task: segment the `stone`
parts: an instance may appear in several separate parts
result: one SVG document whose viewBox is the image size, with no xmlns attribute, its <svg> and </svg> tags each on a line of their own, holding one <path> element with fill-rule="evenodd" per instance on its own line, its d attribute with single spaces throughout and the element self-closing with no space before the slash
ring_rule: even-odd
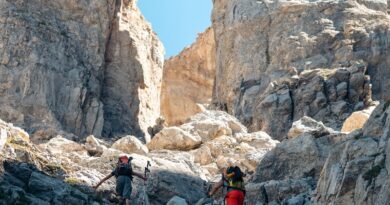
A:
<svg viewBox="0 0 390 205">
<path fill-rule="evenodd" d="M 291 180 L 278 181 L 272 180 L 267 182 L 261 183 L 250 183 L 246 185 L 247 203 L 252 204 L 274 204 L 298 204 L 302 205 L 310 201 L 308 196 L 314 185 L 313 179 L 309 178 L 303 178 L 305 179 Z"/>
<path fill-rule="evenodd" d="M 190 150 L 200 146 L 201 142 L 201 138 L 200 137 L 196 135 L 192 135 L 189 133 L 177 127 L 167 127 L 169 128 L 165 128 L 156 135 L 147 145 L 147 147 L 151 150 L 165 149 L 178 150 Z"/>
<path fill-rule="evenodd" d="M 342 127 L 341 132 L 346 132 L 348 133 L 353 131 L 357 129 L 363 128 L 364 125 L 369 118 L 371 114 L 375 108 L 375 106 L 373 106 L 361 111 L 357 111 L 353 113 L 352 114 L 352 115 L 347 118 Z"/>
<path fill-rule="evenodd" d="M 140 140 L 133 136 L 125 136 L 114 142 L 114 143 L 112 146 L 113 149 L 116 149 L 125 153 L 131 154 L 134 153 L 142 155 L 146 155 L 149 151 L 146 145 L 143 144 Z"/>
<path fill-rule="evenodd" d="M 175 196 L 169 200 L 167 204 L 168 205 L 188 205 L 185 199 L 182 198 L 177 196 Z"/>
<path fill-rule="evenodd" d="M 257 131 L 259 132 L 247 133 L 239 133 L 234 136 L 237 140 L 237 141 L 242 143 L 243 142 L 250 144 L 252 146 L 257 149 L 271 149 L 275 147 L 279 142 L 280 141 L 274 140 L 266 133 L 262 131 Z"/>
<path fill-rule="evenodd" d="M 294 122 L 291 128 L 288 133 L 288 138 L 294 138 L 302 134 L 310 134 L 314 136 L 321 136 L 330 134 L 335 132 L 330 128 L 326 127 L 322 122 L 318 122 L 313 119 L 309 117 L 303 117 L 298 121 Z"/>
<path fill-rule="evenodd" d="M 180 54 L 165 61 L 163 78 L 161 92 L 161 112 L 170 126 L 183 124 L 187 119 L 196 114 L 203 111 L 201 106 L 210 104 L 212 96 L 213 86 L 215 75 L 215 54 L 216 56 L 215 46 L 214 33 L 212 28 L 207 28 L 204 32 L 199 35 L 195 43 L 183 50 Z"/>
<path fill-rule="evenodd" d="M 100 156 L 107 147 L 101 144 L 100 140 L 99 140 L 92 135 L 91 135 L 86 138 L 86 140 L 85 147 L 90 155 L 96 156 Z"/>
<path fill-rule="evenodd" d="M 52 154 L 62 154 L 74 152 L 86 153 L 86 149 L 81 145 L 75 142 L 62 137 L 63 136 L 58 136 L 54 138 L 53 138 L 46 143 L 39 145 L 48 151 Z"/>
<path fill-rule="evenodd" d="M 205 165 L 210 164 L 213 160 L 213 158 L 210 151 L 209 147 L 205 146 L 203 146 L 193 152 L 195 163 L 199 163 L 201 165 Z"/>
<path fill-rule="evenodd" d="M 344 138 L 344 134 L 332 134 L 324 133 L 320 136 L 314 136 L 309 133 L 304 133 L 297 137 L 286 140 L 280 143 L 273 149 L 265 155 L 257 167 L 255 177 L 253 181 L 258 183 L 273 180 L 299 179 L 306 177 L 311 177 L 316 179 L 319 177 L 329 153 L 333 146 Z"/>
</svg>

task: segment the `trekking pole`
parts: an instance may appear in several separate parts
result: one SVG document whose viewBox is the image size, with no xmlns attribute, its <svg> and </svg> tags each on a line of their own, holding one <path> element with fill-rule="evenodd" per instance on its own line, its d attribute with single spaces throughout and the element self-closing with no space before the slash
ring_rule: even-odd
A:
<svg viewBox="0 0 390 205">
<path fill-rule="evenodd" d="M 144 198 L 143 202 L 145 205 L 149 205 L 150 204 L 149 201 L 148 197 L 146 193 L 146 186 L 147 188 L 146 179 L 144 182 L 143 196 Z M 144 175 L 145 179 L 147 177 L 147 173 L 150 173 L 150 171 L 149 167 L 151 166 L 150 161 L 147 161 L 147 166 L 146 166 L 144 171 Z"/>
</svg>

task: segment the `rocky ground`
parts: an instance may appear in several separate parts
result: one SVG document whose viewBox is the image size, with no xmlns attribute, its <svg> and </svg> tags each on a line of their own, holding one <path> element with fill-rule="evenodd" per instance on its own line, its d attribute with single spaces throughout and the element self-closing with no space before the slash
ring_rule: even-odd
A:
<svg viewBox="0 0 390 205">
<path fill-rule="evenodd" d="M 28 133 L 10 124 L 2 122 L 2 155 L 3 162 L 1 191 L 4 203 L 27 203 L 38 204 L 43 200 L 50 204 L 70 204 L 113 203 L 110 194 L 114 189 L 114 180 L 104 184 L 95 194 L 91 187 L 112 170 L 120 154 L 127 154 L 133 157 L 133 168 L 142 173 L 147 161 L 151 162 L 152 171 L 146 187 L 151 204 L 165 204 L 174 196 L 181 197 L 190 204 L 194 204 L 200 199 L 204 197 L 209 183 L 219 179 L 220 169 L 230 164 L 240 165 L 247 174 L 253 174 L 262 157 L 279 142 L 274 140 L 264 132 L 248 133 L 245 127 L 233 117 L 221 111 L 207 111 L 192 117 L 190 121 L 178 127 L 167 127 L 160 132 L 146 145 L 133 136 L 126 136 L 112 143 L 103 141 L 92 136 L 87 137 L 85 143 L 79 143 L 60 136 L 51 139 L 47 142 L 37 145 L 30 142 Z M 139 200 L 143 185 L 135 178 L 133 197 L 134 201 Z"/>
</svg>

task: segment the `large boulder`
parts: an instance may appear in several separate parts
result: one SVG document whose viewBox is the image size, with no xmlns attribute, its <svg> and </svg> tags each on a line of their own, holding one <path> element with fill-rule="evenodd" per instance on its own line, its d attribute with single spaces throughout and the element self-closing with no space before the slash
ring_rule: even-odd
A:
<svg viewBox="0 0 390 205">
<path fill-rule="evenodd" d="M 53 138 L 46 143 L 45 144 L 41 144 L 40 146 L 52 154 L 63 154 L 75 152 L 86 153 L 87 150 L 81 145 L 76 142 L 69 140 L 61 136 L 56 136 L 58 137 Z"/>
<path fill-rule="evenodd" d="M 345 121 L 341 130 L 342 132 L 346 132 L 348 133 L 358 129 L 363 128 L 364 125 L 369 118 L 371 114 L 375 108 L 375 106 L 372 106 L 364 110 L 353 112 Z"/>
<path fill-rule="evenodd" d="M 176 150 L 189 150 L 193 149 L 197 147 L 201 144 L 201 139 L 199 136 L 190 134 L 190 133 L 183 130 L 177 127 L 167 127 L 169 128 L 165 128 L 156 135 L 154 137 L 147 145 L 147 147 L 151 150 L 165 149 Z"/>
<path fill-rule="evenodd" d="M 335 144 L 336 143 L 344 139 L 344 135 L 340 133 L 329 134 L 329 132 L 314 132 L 310 128 L 308 133 L 304 133 L 294 138 L 286 140 L 278 144 L 275 148 L 268 152 L 260 162 L 257 168 L 254 182 L 263 182 L 271 180 L 275 180 L 298 179 L 308 177 L 318 178 L 324 165 L 330 151 Z"/>
<path fill-rule="evenodd" d="M 86 138 L 85 147 L 90 155 L 96 156 L 100 156 L 107 147 L 105 145 L 104 146 L 102 141 L 96 138 L 92 135 L 91 135 Z"/>
<path fill-rule="evenodd" d="M 113 143 L 112 148 L 116 149 L 129 154 L 134 153 L 142 155 L 146 155 L 149 151 L 148 149 L 140 140 L 133 136 L 125 136 Z"/>
</svg>

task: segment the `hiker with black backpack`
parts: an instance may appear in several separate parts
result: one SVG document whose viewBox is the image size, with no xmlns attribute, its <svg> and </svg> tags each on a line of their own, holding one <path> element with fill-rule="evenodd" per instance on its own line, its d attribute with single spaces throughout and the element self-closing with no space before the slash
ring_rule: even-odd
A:
<svg viewBox="0 0 390 205">
<path fill-rule="evenodd" d="M 222 179 L 214 185 L 209 193 L 210 196 L 214 195 L 218 190 L 218 189 L 222 187 L 226 188 L 225 203 L 227 205 L 242 205 L 244 204 L 245 192 L 244 179 L 243 181 L 244 174 L 238 166 L 231 166 L 226 169 L 224 169 L 222 175 Z"/>
<path fill-rule="evenodd" d="M 132 180 L 133 176 L 136 176 L 144 180 L 147 180 L 146 176 L 144 176 L 140 173 L 136 172 L 132 170 L 131 162 L 132 158 L 131 157 L 129 158 L 125 155 L 121 156 L 119 156 L 118 161 L 117 167 L 108 175 L 104 178 L 95 186 L 92 188 L 96 189 L 104 182 L 113 176 L 117 177 L 116 178 L 116 193 L 120 196 L 122 201 L 124 200 L 126 205 L 130 205 L 130 200 L 132 188 Z"/>
</svg>

